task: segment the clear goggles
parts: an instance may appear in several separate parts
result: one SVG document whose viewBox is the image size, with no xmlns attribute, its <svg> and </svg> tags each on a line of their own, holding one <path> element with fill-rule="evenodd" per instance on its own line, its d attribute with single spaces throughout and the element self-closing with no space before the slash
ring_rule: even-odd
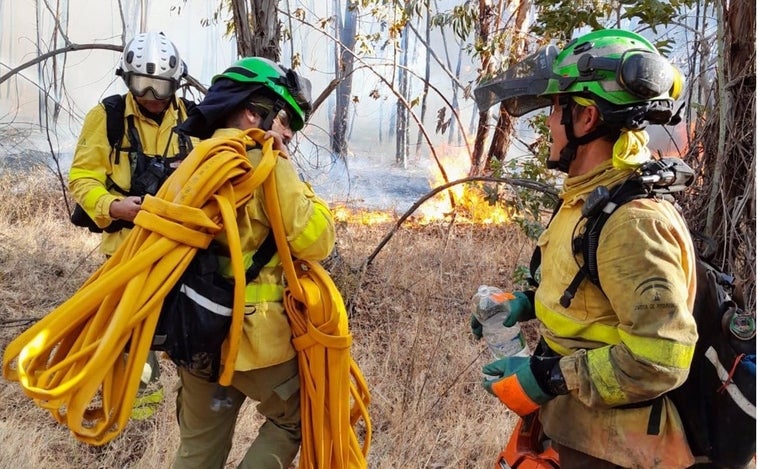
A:
<svg viewBox="0 0 758 469">
<path fill-rule="evenodd" d="M 283 127 L 291 129 L 292 119 L 290 112 L 286 109 L 281 109 L 277 114 L 276 118 Z"/>
<path fill-rule="evenodd" d="M 137 74 L 133 73 L 129 73 L 126 78 L 126 83 L 131 92 L 136 96 L 140 97 L 144 97 L 148 92 L 152 92 L 152 97 L 159 100 L 163 100 L 171 98 L 174 94 L 176 90 L 176 82 L 173 80 L 159 77 Z"/>
</svg>

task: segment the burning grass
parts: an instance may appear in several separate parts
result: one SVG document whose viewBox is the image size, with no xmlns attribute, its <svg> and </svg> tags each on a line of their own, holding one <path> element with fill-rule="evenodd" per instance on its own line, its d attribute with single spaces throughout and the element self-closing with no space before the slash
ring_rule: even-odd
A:
<svg viewBox="0 0 758 469">
<path fill-rule="evenodd" d="M 480 284 L 495 284 L 508 288 L 514 267 L 527 263 L 533 245 L 512 225 L 433 222 L 422 225 L 408 220 L 395 230 L 394 219 L 378 224 L 348 216 L 338 223 L 338 245 L 334 255 L 325 263 L 341 290 L 349 310 L 354 342 L 352 352 L 367 380 L 372 396 L 370 411 L 374 436 L 369 457 L 370 468 L 459 468 L 490 467 L 504 445 L 515 420 L 510 412 L 480 387 L 480 367 L 490 359 L 483 343 L 472 340 L 469 330 L 468 300 Z M 72 295 L 102 261 L 96 249 L 99 237 L 69 224 L 55 179 L 42 173 L 30 173 L 22 180 L 4 181 L 2 186 L 18 188 L 0 194 L 0 347 L 4 347 L 26 327 Z M 119 438 L 100 448 L 80 443 L 24 395 L 19 384 L 0 381 L 0 458 L 3 467 L 25 468 L 48 467 L 67 468 L 98 467 L 169 468 L 179 439 L 174 414 L 176 374 L 168 360 L 162 362 L 166 401 L 153 418 L 145 422 L 131 422 Z M 237 466 L 261 422 L 251 402 L 246 404 L 241 415 L 228 467 Z M 392 235 L 378 252 L 376 248 L 390 231 Z"/>
</svg>

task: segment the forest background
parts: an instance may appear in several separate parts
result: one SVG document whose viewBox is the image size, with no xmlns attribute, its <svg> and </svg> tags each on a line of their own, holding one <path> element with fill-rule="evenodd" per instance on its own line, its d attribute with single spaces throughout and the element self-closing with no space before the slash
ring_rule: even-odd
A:
<svg viewBox="0 0 758 469">
<path fill-rule="evenodd" d="M 328 264 L 350 307 L 356 356 L 374 390 L 375 439 L 371 467 L 487 467 L 501 448 L 513 423 L 512 416 L 478 388 L 477 368 L 487 360 L 481 345 L 467 336 L 468 299 L 480 282 L 517 288 L 535 238 L 549 212 L 559 180 L 543 166 L 547 141 L 542 113 L 514 120 L 497 107 L 483 113 L 476 110 L 470 95 L 479 80 L 506 68 L 548 41 L 559 45 L 587 30 L 604 26 L 634 29 L 652 40 L 684 73 L 683 123 L 666 133 L 653 133 L 653 145 L 660 155 L 679 155 L 697 170 L 698 180 L 680 199 L 692 227 L 717 241 L 714 262 L 739 276 L 748 309 L 755 311 L 755 3 L 751 1 L 575 1 L 543 0 L 518 2 L 256 1 L 135 1 L 99 2 L 98 26 L 107 25 L 110 32 L 94 37 L 82 33 L 83 1 L 0 1 L 0 153 L 3 171 L 1 283 L 4 302 L 0 314 L 3 347 L 23 327 L 70 296 L 97 264 L 96 239 L 65 224 L 72 203 L 63 186 L 68 162 L 84 113 L 101 98 L 124 88 L 112 74 L 124 44 L 136 31 L 160 28 L 178 45 L 191 69 L 186 94 L 199 100 L 211 77 L 241 55 L 263 55 L 290 65 L 313 80 L 316 108 L 310 125 L 297 140 L 294 153 L 301 171 L 329 196 L 341 218 L 339 252 Z M 29 406 L 17 388 L 3 384 L 0 437 L 12 467 L 68 467 L 62 461 L 87 462 L 69 467 L 165 467 L 175 438 L 168 404 L 156 422 L 133 425 L 118 443 L 98 450 L 79 445 L 54 426 L 40 425 L 50 418 Z M 25 444 L 31 434 L 42 447 Z"/>
</svg>

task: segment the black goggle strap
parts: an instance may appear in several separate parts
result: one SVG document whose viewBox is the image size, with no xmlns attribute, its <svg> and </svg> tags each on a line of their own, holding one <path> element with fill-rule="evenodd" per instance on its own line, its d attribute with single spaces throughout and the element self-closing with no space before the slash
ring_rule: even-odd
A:
<svg viewBox="0 0 758 469">
<path fill-rule="evenodd" d="M 285 103 L 282 99 L 277 99 L 274 103 L 272 109 L 265 118 L 261 126 L 262 129 L 266 131 L 271 130 L 274 120 L 277 116 L 280 110 L 284 109 Z"/>
</svg>

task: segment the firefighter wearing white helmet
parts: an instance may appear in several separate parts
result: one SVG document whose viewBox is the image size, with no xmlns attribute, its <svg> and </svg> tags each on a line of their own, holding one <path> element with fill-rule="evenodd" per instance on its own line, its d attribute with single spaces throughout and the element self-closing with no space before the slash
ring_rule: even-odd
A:
<svg viewBox="0 0 758 469">
<path fill-rule="evenodd" d="M 72 215 L 74 224 L 102 234 L 100 250 L 107 258 L 115 253 L 130 231 L 144 195 L 155 193 L 160 185 L 191 149 L 193 141 L 174 132 L 174 128 L 184 120 L 194 103 L 176 98 L 175 93 L 187 70 L 174 44 L 161 33 L 150 32 L 136 35 L 126 46 L 116 73 L 124 79 L 128 92 L 107 97 L 90 110 L 84 120 L 69 173 L 69 189 L 77 205 Z M 144 388 L 135 403 L 133 418 L 144 418 L 153 414 L 156 405 L 162 401 L 163 392 L 158 383 L 158 363 L 151 352 L 143 379 Z"/>
<path fill-rule="evenodd" d="M 135 96 L 152 100 L 165 101 L 172 97 L 178 88 L 181 78 L 186 75 L 186 68 L 175 45 L 161 33 L 144 33 L 136 36 L 127 45 L 122 56 L 120 67 L 116 72 L 123 77 L 126 85 Z"/>
</svg>

